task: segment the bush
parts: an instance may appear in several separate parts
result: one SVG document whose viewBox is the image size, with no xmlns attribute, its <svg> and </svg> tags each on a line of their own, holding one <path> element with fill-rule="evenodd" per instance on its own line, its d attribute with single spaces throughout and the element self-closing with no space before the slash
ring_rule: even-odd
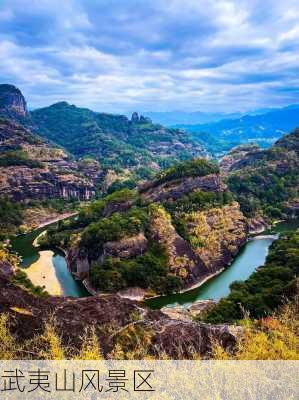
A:
<svg viewBox="0 0 299 400">
<path fill-rule="evenodd" d="M 4 240 L 8 235 L 15 233 L 18 227 L 22 224 L 23 218 L 23 213 L 22 208 L 19 204 L 11 202 L 9 199 L 0 198 L 0 240 Z"/>
</svg>

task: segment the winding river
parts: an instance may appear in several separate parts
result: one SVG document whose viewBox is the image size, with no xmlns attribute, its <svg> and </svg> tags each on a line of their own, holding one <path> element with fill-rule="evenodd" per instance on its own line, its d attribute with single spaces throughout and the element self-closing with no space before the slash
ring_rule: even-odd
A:
<svg viewBox="0 0 299 400">
<path fill-rule="evenodd" d="M 273 229 L 250 239 L 242 249 L 231 265 L 220 274 L 211 279 L 200 287 L 181 293 L 153 298 L 146 301 L 146 304 L 152 308 L 157 309 L 166 306 L 174 306 L 178 304 L 187 306 L 198 300 L 205 299 L 213 299 L 217 300 L 225 296 L 229 293 L 229 287 L 232 282 L 236 280 L 246 280 L 256 268 L 264 264 L 270 244 L 277 238 L 279 233 L 290 230 L 296 230 L 299 226 L 299 220 L 293 220 L 277 224 Z M 88 293 L 80 282 L 76 281 L 68 270 L 66 262 L 62 253 L 56 250 L 40 250 L 34 246 L 33 242 L 46 228 L 44 227 L 27 234 L 18 236 L 11 241 L 12 249 L 22 257 L 22 266 L 26 271 L 29 277 L 35 285 L 44 285 L 50 294 L 78 297 L 86 297 Z"/>
</svg>

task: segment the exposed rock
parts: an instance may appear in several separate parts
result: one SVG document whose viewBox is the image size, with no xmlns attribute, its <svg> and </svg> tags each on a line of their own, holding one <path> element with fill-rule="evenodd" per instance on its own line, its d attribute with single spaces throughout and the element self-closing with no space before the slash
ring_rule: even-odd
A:
<svg viewBox="0 0 299 400">
<path fill-rule="evenodd" d="M 212 325 L 194 322 L 170 319 L 167 317 L 163 318 L 159 317 L 155 322 L 151 323 L 150 327 L 154 331 L 153 344 L 154 351 L 156 355 L 163 354 L 163 353 L 169 355 L 173 358 L 190 358 L 190 356 L 197 354 L 205 358 L 209 358 L 213 346 L 215 342 L 220 343 L 226 350 L 231 350 L 235 347 L 238 336 L 241 334 L 241 329 L 232 329 L 227 325 Z"/>
<path fill-rule="evenodd" d="M 122 298 L 116 295 L 104 295 L 77 299 L 56 297 L 40 298 L 35 297 L 9 282 L 0 271 L 0 313 L 9 313 L 12 330 L 17 337 L 19 342 L 23 340 L 32 338 L 37 334 L 43 332 L 45 322 L 49 321 L 50 317 L 54 316 L 56 321 L 56 327 L 65 345 L 81 346 L 82 335 L 86 328 L 94 327 L 104 355 L 108 355 L 125 333 L 126 340 L 122 342 L 125 350 L 131 350 L 130 334 L 137 325 L 150 335 L 151 339 L 148 345 L 149 353 L 158 356 L 165 354 L 172 358 L 184 357 L 189 358 L 196 352 L 203 357 L 209 357 L 212 345 L 215 341 L 219 341 L 227 351 L 235 346 L 237 338 L 237 330 L 225 325 L 213 325 L 169 319 L 165 314 L 158 311 L 153 312 L 144 307 L 140 303 Z M 26 313 L 18 313 L 18 309 L 26 310 Z M 136 315 L 140 315 L 140 320 L 136 320 Z"/>
<path fill-rule="evenodd" d="M 168 257 L 168 263 L 170 271 L 171 272 L 181 277 L 186 284 L 205 276 L 208 272 L 200 258 L 194 253 L 189 243 L 182 238 L 176 231 L 172 224 L 170 216 L 167 213 L 162 206 L 155 206 L 151 212 L 150 232 L 152 240 L 158 242 L 165 251 Z"/>
<path fill-rule="evenodd" d="M 23 118 L 28 116 L 28 112 L 26 102 L 24 97 L 19 89 L 12 85 L 8 84 L 0 84 L 0 113 L 14 117 L 18 118 L 19 117 Z"/>
<path fill-rule="evenodd" d="M 152 124 L 152 120 L 148 117 L 145 117 L 141 115 L 139 121 L 141 123 L 145 124 L 149 123 L 147 124 Z"/>
<path fill-rule="evenodd" d="M 225 184 L 222 181 L 220 175 L 212 174 L 201 177 L 191 177 L 183 179 L 183 180 L 167 182 L 158 186 L 157 186 L 155 182 L 150 182 L 143 185 L 139 188 L 141 192 L 144 199 L 149 202 L 154 202 L 159 201 L 159 202 L 172 200 L 173 201 L 177 200 L 184 196 L 184 195 L 196 190 L 211 192 L 223 192 L 226 188 Z"/>
<path fill-rule="evenodd" d="M 255 234 L 262 233 L 267 227 L 268 226 L 266 222 L 262 216 L 255 216 L 257 217 L 248 219 L 249 229 L 249 233 L 251 234 Z"/>
<path fill-rule="evenodd" d="M 225 174 L 226 174 L 232 170 L 235 166 L 237 164 L 243 160 L 245 156 L 249 155 L 253 155 L 258 153 L 262 150 L 261 149 L 260 147 L 254 144 L 244 144 L 246 145 L 241 145 L 234 148 L 226 155 L 222 158 L 219 165 L 220 165 L 221 171 Z"/>
<path fill-rule="evenodd" d="M 213 300 L 198 300 L 188 306 L 183 306 L 179 305 L 171 307 L 171 306 L 162 308 L 161 311 L 162 312 L 172 319 L 187 321 L 193 321 L 194 317 L 198 317 L 199 315 L 215 306 L 217 302 Z"/>
<path fill-rule="evenodd" d="M 13 264 L 14 263 L 10 262 L 9 258 L 4 257 L 0 255 L 0 276 L 1 274 L 4 278 L 9 279 L 13 277 L 15 275 L 16 269 Z M 1 249 L 0 251 L 1 253 Z"/>
<path fill-rule="evenodd" d="M 69 269 L 76 278 L 82 280 L 88 277 L 90 269 L 90 263 L 88 257 L 88 255 L 85 249 L 81 249 L 75 244 L 70 247 L 66 250 L 64 250 L 65 252 L 66 257 L 65 258 Z"/>
<path fill-rule="evenodd" d="M 118 212 L 124 212 L 130 209 L 133 203 L 133 201 L 129 201 L 117 202 L 110 201 L 105 207 L 103 211 L 103 216 L 106 217 L 110 217 L 113 213 Z"/>
<path fill-rule="evenodd" d="M 139 301 L 143 301 L 147 293 L 147 291 L 146 290 L 139 287 L 129 287 L 129 288 L 118 291 L 117 294 L 121 297 L 132 300 Z"/>
<path fill-rule="evenodd" d="M 131 122 L 134 123 L 138 123 L 139 121 L 139 116 L 137 112 L 133 112 L 133 113 L 131 117 Z"/>
<path fill-rule="evenodd" d="M 295 218 L 299 216 L 299 198 L 295 198 L 295 199 L 289 201 L 285 204 L 287 211 L 291 218 Z"/>
<path fill-rule="evenodd" d="M 196 301 L 189 306 L 187 308 L 191 314 L 191 315 L 196 317 L 197 316 L 208 310 L 209 310 L 214 307 L 217 303 L 217 301 L 213 300 L 200 300 Z"/>
<path fill-rule="evenodd" d="M 148 246 L 148 241 L 142 232 L 138 234 L 138 235 L 123 239 L 119 241 L 113 242 L 106 242 L 103 248 L 103 257 L 114 257 L 119 258 L 126 259 L 138 256 L 143 254 L 146 250 Z"/>
<path fill-rule="evenodd" d="M 8 197 L 16 201 L 22 201 L 30 199 L 41 200 L 52 198 L 74 199 L 85 200 L 89 200 L 94 196 L 95 192 L 93 185 L 83 178 L 78 178 L 71 174 L 65 175 L 59 175 L 53 174 L 53 171 L 41 169 L 37 168 L 33 169 L 25 167 L 6 167 L 4 168 L 0 168 L 0 183 L 1 195 Z"/>
<path fill-rule="evenodd" d="M 25 201 L 31 199 L 41 200 L 53 198 L 89 200 L 95 195 L 95 190 L 93 178 L 96 180 L 95 165 L 92 166 L 93 172 L 89 174 L 87 165 L 82 173 L 77 163 L 70 160 L 63 150 L 51 147 L 45 143 L 38 137 L 14 122 L 7 120 L 0 119 L 0 156 L 5 158 L 8 154 L 18 154 L 15 156 L 16 161 L 12 161 L 12 165 L 0 167 L 0 194 L 16 201 Z M 18 158 L 19 152 L 23 158 Z"/>
<path fill-rule="evenodd" d="M 186 214 L 186 218 L 187 228 L 190 236 L 193 236 L 196 240 L 193 249 L 194 253 L 198 256 L 210 273 L 218 271 L 225 266 L 229 265 L 239 250 L 241 246 L 245 244 L 248 236 L 248 225 L 246 219 L 240 210 L 239 204 L 235 202 L 220 208 L 213 208 L 206 211 L 195 212 L 191 214 Z"/>
<path fill-rule="evenodd" d="M 170 217 L 161 206 L 156 207 L 152 213 L 151 224 L 150 228 L 152 239 L 158 242 L 165 250 L 168 256 L 169 270 L 182 278 L 186 287 L 190 287 L 195 284 L 199 284 L 229 264 L 237 253 L 242 245 L 246 242 L 248 234 L 248 227 L 246 219 L 240 211 L 238 203 L 231 204 L 220 208 L 213 208 L 206 211 L 196 212 L 189 214 L 185 214 L 185 218 L 190 236 L 195 238 L 198 245 L 192 246 L 177 233 L 171 222 Z"/>
<path fill-rule="evenodd" d="M 148 246 L 148 241 L 142 232 L 138 234 L 138 235 L 122 239 L 123 240 L 112 242 L 106 242 L 103 247 L 103 251 L 97 261 L 102 262 L 108 257 L 127 259 L 141 255 L 145 252 Z M 79 247 L 77 242 L 75 240 L 74 243 L 65 250 L 68 267 L 75 277 L 82 280 L 88 277 L 91 266 L 91 263 L 89 257 L 88 250 Z"/>
</svg>

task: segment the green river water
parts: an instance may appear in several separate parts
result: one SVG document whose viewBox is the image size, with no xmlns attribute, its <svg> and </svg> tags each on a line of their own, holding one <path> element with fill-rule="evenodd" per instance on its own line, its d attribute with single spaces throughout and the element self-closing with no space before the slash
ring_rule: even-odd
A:
<svg viewBox="0 0 299 400">
<path fill-rule="evenodd" d="M 162 296 L 147 300 L 146 304 L 152 308 L 158 309 L 164 306 L 185 305 L 189 305 L 195 301 L 202 299 L 213 299 L 217 300 L 225 296 L 229 293 L 229 287 L 232 282 L 236 280 L 246 280 L 256 268 L 264 264 L 270 244 L 276 239 L 278 233 L 289 230 L 296 230 L 299 226 L 299 220 L 293 220 L 277 224 L 274 229 L 254 237 L 247 242 L 242 249 L 231 265 L 220 274 L 199 287 L 184 293 L 177 293 L 172 295 Z M 73 276 L 69 271 L 64 257 L 61 252 L 54 250 L 52 259 L 55 270 L 56 276 L 62 288 L 64 296 L 84 297 L 89 295 L 80 282 L 74 280 Z M 33 246 L 33 242 L 38 235 L 47 228 L 44 227 L 27 234 L 16 237 L 11 242 L 13 251 L 17 252 L 22 258 L 22 265 L 25 269 L 38 260 L 42 253 L 39 249 Z"/>
<path fill-rule="evenodd" d="M 69 271 L 63 253 L 56 249 L 53 249 L 53 254 L 52 259 L 56 276 L 61 286 L 62 290 L 64 296 L 84 297 L 89 295 L 81 282 L 75 280 Z M 43 227 L 26 234 L 18 236 L 11 241 L 12 249 L 22 257 L 22 267 L 26 269 L 29 267 L 39 259 L 43 251 L 39 251 L 37 247 L 33 246 L 33 243 L 36 238 L 41 232 L 45 231 L 46 227 Z"/>
</svg>

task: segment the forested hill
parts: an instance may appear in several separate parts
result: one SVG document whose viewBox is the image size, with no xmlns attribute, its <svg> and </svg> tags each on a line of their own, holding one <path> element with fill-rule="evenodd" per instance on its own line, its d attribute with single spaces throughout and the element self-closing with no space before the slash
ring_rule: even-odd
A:
<svg viewBox="0 0 299 400">
<path fill-rule="evenodd" d="M 120 168 L 140 169 L 138 176 L 146 175 L 145 167 L 156 169 L 167 166 L 176 161 L 199 156 L 204 154 L 202 147 L 194 142 L 189 135 L 177 129 L 169 129 L 157 124 L 153 124 L 150 119 L 140 116 L 134 112 L 130 121 L 126 116 L 93 112 L 89 109 L 76 107 L 65 102 L 61 102 L 48 107 L 36 110 L 31 113 L 32 120 L 40 134 L 62 146 L 77 157 L 91 156 L 100 161 L 103 166 L 115 169 Z"/>
<path fill-rule="evenodd" d="M 242 211 L 248 216 L 253 216 L 257 213 L 261 212 L 265 215 L 275 219 L 298 214 L 299 208 L 299 129 L 296 130 L 280 139 L 269 149 L 265 150 L 261 150 L 253 146 L 246 148 L 242 147 L 233 151 L 221 161 L 222 168 L 228 175 L 228 186 L 240 203 Z"/>
</svg>

